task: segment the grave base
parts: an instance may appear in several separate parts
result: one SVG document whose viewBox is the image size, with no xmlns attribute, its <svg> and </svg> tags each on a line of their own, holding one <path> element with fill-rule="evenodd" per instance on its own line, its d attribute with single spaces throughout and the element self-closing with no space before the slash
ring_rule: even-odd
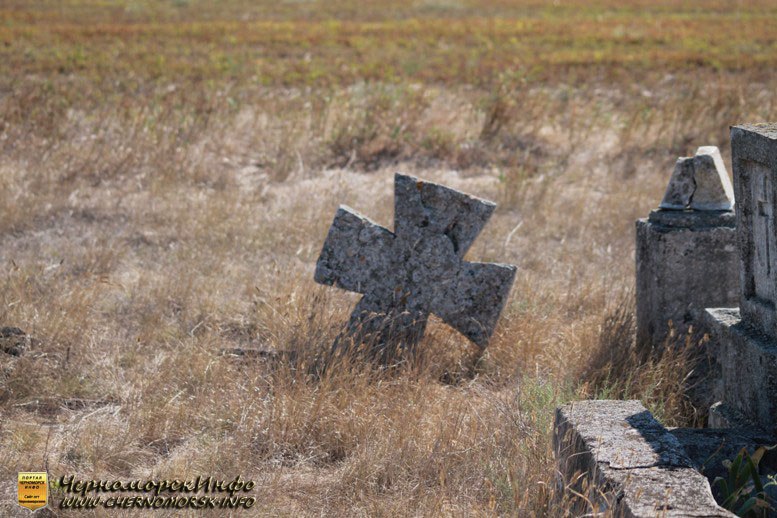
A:
<svg viewBox="0 0 777 518">
<path fill-rule="evenodd" d="M 662 345 L 669 335 L 671 319 L 676 335 L 684 335 L 704 308 L 738 305 L 739 285 L 738 260 L 736 244 L 735 211 L 653 210 L 647 218 L 636 221 L 636 258 L 637 342 L 640 347 L 651 349 Z"/>
<path fill-rule="evenodd" d="M 777 345 L 742 322 L 738 308 L 715 308 L 706 310 L 703 315 L 703 324 L 711 339 L 707 345 L 710 356 L 715 360 L 715 370 L 719 372 L 714 389 L 715 399 L 721 403 L 714 405 L 710 413 L 710 426 L 736 428 L 743 427 L 756 428 L 757 433 L 768 436 L 777 433 L 777 399 L 771 396 L 777 393 Z"/>
</svg>

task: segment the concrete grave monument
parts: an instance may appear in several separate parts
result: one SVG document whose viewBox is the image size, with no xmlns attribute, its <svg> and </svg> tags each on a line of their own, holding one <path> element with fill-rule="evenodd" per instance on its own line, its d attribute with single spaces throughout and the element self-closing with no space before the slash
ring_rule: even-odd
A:
<svg viewBox="0 0 777 518">
<path fill-rule="evenodd" d="M 738 297 L 739 279 L 737 268 L 734 197 L 729 177 L 717 146 L 700 147 L 694 157 L 679 158 L 659 208 L 651 212 L 648 218 L 636 221 L 636 271 L 637 343 L 642 350 L 650 350 L 661 345 L 670 334 L 670 322 L 677 335 L 684 335 L 706 307 L 734 305 Z"/>
<path fill-rule="evenodd" d="M 736 194 L 739 207 L 737 215 L 740 285 L 739 308 L 707 309 L 705 319 L 711 336 L 710 353 L 716 360 L 719 371 L 715 394 L 720 402 L 712 407 L 710 419 L 712 425 L 721 427 L 752 426 L 770 434 L 777 434 L 777 328 L 777 225 L 775 205 L 777 188 L 777 124 L 747 124 L 731 128 L 732 154 Z"/>
<path fill-rule="evenodd" d="M 712 502 L 708 481 L 727 474 L 722 460 L 731 460 L 743 448 L 752 454 L 758 447 L 777 445 L 777 224 L 775 206 L 777 199 L 777 124 L 747 124 L 731 128 L 732 160 L 737 207 L 736 220 L 736 242 L 738 250 L 739 308 L 709 308 L 700 314 L 699 323 L 710 335 L 706 348 L 715 365 L 708 373 L 712 393 L 718 400 L 710 410 L 709 429 L 664 428 L 636 401 L 586 401 L 571 403 L 557 410 L 554 437 L 554 444 L 564 487 L 572 487 L 572 494 L 583 494 L 582 505 L 598 511 L 611 508 L 618 516 L 734 516 Z M 690 208 L 694 199 L 682 188 L 669 188 L 664 202 Z M 775 455 L 767 453 L 759 466 L 761 479 L 775 474 Z M 717 265 L 707 265 L 708 283 L 719 282 Z M 705 204 L 720 202 L 727 190 L 724 186 L 715 196 L 706 198 Z M 687 184 L 687 172 L 681 171 L 676 175 L 679 183 Z M 674 289 L 672 285 L 660 285 L 658 291 Z M 771 489 L 767 489 L 770 498 L 776 499 Z"/>
<path fill-rule="evenodd" d="M 347 335 L 380 350 L 391 344 L 411 350 L 424 333 L 429 314 L 433 313 L 480 347 L 485 348 L 504 306 L 517 269 L 511 265 L 464 261 L 464 256 L 495 209 L 494 203 L 468 195 L 450 188 L 401 174 L 395 174 L 394 232 L 382 227 L 344 205 L 338 209 L 317 263 L 314 278 L 318 282 L 363 294 L 351 315 Z"/>
</svg>

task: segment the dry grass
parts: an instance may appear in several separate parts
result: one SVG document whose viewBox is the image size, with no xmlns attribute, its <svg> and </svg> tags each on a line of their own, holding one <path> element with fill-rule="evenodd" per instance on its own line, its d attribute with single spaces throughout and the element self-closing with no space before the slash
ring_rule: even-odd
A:
<svg viewBox="0 0 777 518">
<path fill-rule="evenodd" d="M 697 417 L 680 390 L 691 365 L 687 351 L 644 360 L 632 352 L 633 221 L 657 204 L 675 158 L 714 143 L 728 156 L 727 126 L 739 121 L 777 119 L 774 95 L 775 9 L 767 2 L 706 2 L 640 2 L 566 3 L 554 9 L 538 2 L 402 2 L 390 13 L 374 3 L 229 3 L 217 10 L 197 2 L 6 2 L 0 9 L 0 324 L 19 326 L 40 341 L 20 358 L 0 354 L 0 515 L 15 513 L 15 472 L 47 467 L 50 473 L 120 479 L 240 475 L 257 481 L 255 515 L 559 515 L 572 508 L 557 485 L 550 443 L 553 408 L 567 400 L 595 396 L 640 398 L 668 424 L 692 423 Z M 468 255 L 472 259 L 514 263 L 519 269 L 508 306 L 485 357 L 438 321 L 432 323 L 414 364 L 386 371 L 346 360 L 315 377 L 308 368 L 337 335 L 356 297 L 312 283 L 313 267 L 336 205 L 345 203 L 386 225 L 392 220 L 392 172 L 399 169 L 497 201 L 500 207 Z M 293 364 L 223 356 L 221 349 L 258 346 L 297 352 Z"/>
</svg>

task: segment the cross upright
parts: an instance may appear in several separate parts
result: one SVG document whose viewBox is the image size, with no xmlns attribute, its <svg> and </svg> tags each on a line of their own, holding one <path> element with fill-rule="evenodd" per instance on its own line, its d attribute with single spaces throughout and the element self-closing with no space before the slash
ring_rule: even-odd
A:
<svg viewBox="0 0 777 518">
<path fill-rule="evenodd" d="M 467 262 L 462 259 L 495 209 L 495 204 L 434 183 L 422 181 L 411 176 L 396 173 L 394 233 L 345 206 L 338 208 L 317 263 L 314 277 L 317 282 L 364 294 L 349 319 L 348 334 L 381 350 L 390 344 L 411 350 L 424 333 L 429 314 L 433 313 L 481 348 L 485 348 L 506 301 L 516 270 L 513 265 Z"/>
</svg>

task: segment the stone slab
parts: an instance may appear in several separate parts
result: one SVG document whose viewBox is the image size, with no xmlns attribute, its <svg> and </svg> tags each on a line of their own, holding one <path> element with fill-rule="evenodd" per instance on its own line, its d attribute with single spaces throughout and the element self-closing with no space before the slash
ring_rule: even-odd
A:
<svg viewBox="0 0 777 518">
<path fill-rule="evenodd" d="M 654 419 L 639 401 L 620 401 L 599 400 L 574 402 L 557 409 L 554 432 L 554 448 L 565 483 L 584 495 L 602 510 L 611 510 L 615 516 L 646 517 L 662 516 L 669 517 L 729 517 L 733 515 L 718 506 L 713 497 L 707 479 L 694 469 L 694 463 L 683 449 L 679 440 Z"/>
<path fill-rule="evenodd" d="M 736 305 L 739 297 L 738 259 L 736 241 L 735 216 L 733 212 L 670 211 L 656 210 L 646 219 L 638 220 L 636 224 L 636 286 L 637 342 L 640 347 L 650 349 L 661 346 L 669 334 L 671 321 L 677 335 L 684 335 L 705 308 Z"/>
<path fill-rule="evenodd" d="M 744 320 L 763 333 L 777 339 L 777 223 L 775 219 L 777 212 L 777 127 L 774 123 L 738 125 L 731 128 L 732 163 L 734 175 L 734 187 L 739 209 L 737 213 L 738 241 L 740 258 L 741 292 L 740 308 Z"/>
<path fill-rule="evenodd" d="M 761 333 L 759 329 L 748 325 L 741 317 L 738 308 L 708 308 L 703 314 L 703 324 L 710 337 L 707 347 L 710 355 L 715 361 L 719 379 L 714 389 L 716 399 L 768 434 L 777 434 L 777 386 L 777 342 Z"/>
</svg>

